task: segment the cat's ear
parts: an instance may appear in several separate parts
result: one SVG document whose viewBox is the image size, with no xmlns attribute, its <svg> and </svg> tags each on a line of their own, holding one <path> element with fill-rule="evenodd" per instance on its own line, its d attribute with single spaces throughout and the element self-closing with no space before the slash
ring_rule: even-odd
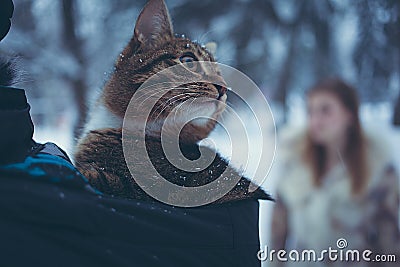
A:
<svg viewBox="0 0 400 267">
<path fill-rule="evenodd" d="M 218 47 L 217 43 L 213 42 L 210 42 L 206 44 L 205 45 L 206 50 L 212 54 L 214 56 L 216 56 L 217 48 Z"/>
<path fill-rule="evenodd" d="M 153 46 L 157 44 L 160 40 L 165 40 L 173 37 L 173 29 L 169 13 L 165 3 L 163 0 L 149 0 L 145 7 L 144 7 L 137 20 L 134 32 L 134 36 L 133 39 L 141 44 L 146 45 Z"/>
</svg>

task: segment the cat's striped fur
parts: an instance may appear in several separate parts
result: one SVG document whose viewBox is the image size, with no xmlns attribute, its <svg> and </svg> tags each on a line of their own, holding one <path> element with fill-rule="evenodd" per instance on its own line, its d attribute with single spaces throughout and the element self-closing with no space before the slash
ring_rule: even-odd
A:
<svg viewBox="0 0 400 267">
<path fill-rule="evenodd" d="M 101 191 L 110 194 L 137 199 L 152 199 L 138 186 L 128 170 L 123 156 L 122 143 L 122 123 L 128 104 L 136 90 L 151 76 L 166 68 L 180 63 L 181 57 L 187 55 L 194 60 L 203 61 L 214 61 L 213 55 L 200 45 L 186 38 L 174 36 L 167 8 L 162 0 L 150 0 L 141 13 L 137 21 L 134 34 L 130 42 L 116 60 L 115 70 L 99 98 L 83 135 L 79 142 L 75 156 L 75 162 L 80 171 L 88 178 L 91 184 Z M 172 105 L 169 101 L 172 97 L 178 97 L 182 101 L 192 97 L 205 96 L 219 100 L 215 109 L 197 107 L 206 115 L 217 118 L 223 110 L 223 106 L 226 99 L 226 87 L 205 83 L 193 83 L 186 85 L 184 94 L 181 90 L 172 90 L 167 93 L 157 102 L 156 106 L 163 106 L 163 112 L 156 118 L 151 115 L 146 121 L 136 121 L 132 123 L 145 124 L 153 130 L 147 131 L 146 146 L 150 157 L 156 169 L 168 180 L 178 185 L 191 186 L 203 185 L 216 179 L 228 167 L 228 162 L 218 155 L 210 166 L 204 170 L 196 173 L 186 172 L 178 169 L 168 162 L 161 147 L 160 136 L 162 121 L 169 113 L 174 105 L 179 105 L 179 101 Z M 201 123 L 188 123 L 180 134 L 182 152 L 188 159 L 196 159 L 199 155 L 199 148 L 197 142 L 207 137 L 215 125 L 215 120 L 206 120 Z M 252 193 L 248 193 L 249 179 L 242 178 L 234 189 L 217 202 L 225 202 L 250 198 L 258 198 L 269 199 L 268 195 L 260 189 Z M 225 84 L 219 72 L 215 72 L 213 78 Z M 142 168 L 142 173 L 135 174 L 147 177 L 146 168 Z M 136 162 L 141 162 L 142 154 L 132 155 L 137 158 Z"/>
</svg>

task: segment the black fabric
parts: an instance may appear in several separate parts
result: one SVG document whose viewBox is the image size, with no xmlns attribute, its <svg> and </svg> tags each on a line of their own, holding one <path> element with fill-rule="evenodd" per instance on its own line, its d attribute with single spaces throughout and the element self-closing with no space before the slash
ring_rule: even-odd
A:
<svg viewBox="0 0 400 267">
<path fill-rule="evenodd" d="M 0 111 L 5 110 L 22 110 L 27 108 L 28 106 L 27 100 L 26 98 L 25 91 L 22 89 L 15 88 L 6 86 L 1 86 L 0 84 Z"/>
<path fill-rule="evenodd" d="M 0 126 L 1 124 L 0 133 L 0 164 L 3 164 L 11 162 L 17 162 L 23 160 L 31 148 L 32 147 L 33 125 L 30 115 L 30 107 L 26 100 L 26 98 L 24 90 L 7 87 L 0 87 Z"/>
<path fill-rule="evenodd" d="M 4 165 L 0 165 L 0 208 L 2 212 L 0 219 L 0 266 L 230 266 L 261 266 L 256 256 L 259 247 L 258 226 L 258 202 L 254 200 L 240 201 L 228 204 L 212 205 L 195 208 L 177 208 L 157 202 L 136 201 L 106 196 L 90 187 L 85 179 L 67 159 L 63 157 L 64 152 L 53 145 L 41 145 L 22 162 Z"/>
<path fill-rule="evenodd" d="M 11 24 L 11 20 L 9 19 L 13 16 L 14 6 L 12 0 L 0 0 L 0 41 L 6 36 L 9 31 Z"/>
<path fill-rule="evenodd" d="M 2 212 L 0 219 L 0 265 L 7 266 L 159 266 L 261 266 L 256 256 L 259 247 L 258 232 L 258 201 L 245 201 L 229 204 L 186 209 L 173 207 L 159 203 L 149 203 L 102 196 L 78 188 L 34 180 L 30 177 L 0 176 L 0 208 Z"/>
</svg>

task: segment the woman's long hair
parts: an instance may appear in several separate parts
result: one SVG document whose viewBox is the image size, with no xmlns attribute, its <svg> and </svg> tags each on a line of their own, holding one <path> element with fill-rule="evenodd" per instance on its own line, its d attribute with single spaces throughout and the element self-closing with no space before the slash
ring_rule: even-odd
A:
<svg viewBox="0 0 400 267">
<path fill-rule="evenodd" d="M 351 113 L 353 120 L 347 131 L 345 147 L 342 155 L 340 155 L 345 163 L 351 179 L 351 188 L 353 194 L 358 194 L 363 192 L 368 181 L 368 172 L 366 158 L 366 143 L 361 126 L 359 118 L 359 102 L 356 90 L 341 80 L 339 79 L 328 79 L 320 82 L 313 86 L 308 92 L 308 97 L 309 97 L 318 92 L 325 92 L 329 93 L 338 99 L 349 112 Z M 314 186 L 320 186 L 322 182 L 322 179 L 326 172 L 326 150 L 324 146 L 314 143 L 311 139 L 310 134 L 307 135 L 305 150 L 305 158 L 306 162 L 311 168 L 313 176 Z"/>
</svg>

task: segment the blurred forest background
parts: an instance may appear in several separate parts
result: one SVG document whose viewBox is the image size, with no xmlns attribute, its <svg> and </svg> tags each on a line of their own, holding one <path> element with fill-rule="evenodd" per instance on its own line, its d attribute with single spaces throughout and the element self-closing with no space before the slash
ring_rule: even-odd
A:
<svg viewBox="0 0 400 267">
<path fill-rule="evenodd" d="M 400 125 L 400 1 L 396 0 L 242 0 L 165 0 L 171 11 L 176 33 L 185 34 L 192 39 L 202 43 L 213 41 L 218 43 L 217 57 L 220 62 L 237 68 L 251 77 L 263 91 L 270 103 L 278 126 L 301 120 L 305 112 L 303 92 L 318 79 L 331 76 L 341 76 L 358 88 L 363 102 L 363 113 L 375 120 L 384 120 L 387 124 Z M 146 0 L 15 0 L 15 10 L 11 32 L 0 46 L 0 53 L 19 55 L 21 65 L 26 73 L 22 87 L 27 89 L 32 109 L 32 114 L 36 127 L 36 140 L 54 140 L 69 151 L 87 115 L 88 102 L 93 100 L 113 69 L 113 62 L 132 35 L 135 21 Z"/>
</svg>

